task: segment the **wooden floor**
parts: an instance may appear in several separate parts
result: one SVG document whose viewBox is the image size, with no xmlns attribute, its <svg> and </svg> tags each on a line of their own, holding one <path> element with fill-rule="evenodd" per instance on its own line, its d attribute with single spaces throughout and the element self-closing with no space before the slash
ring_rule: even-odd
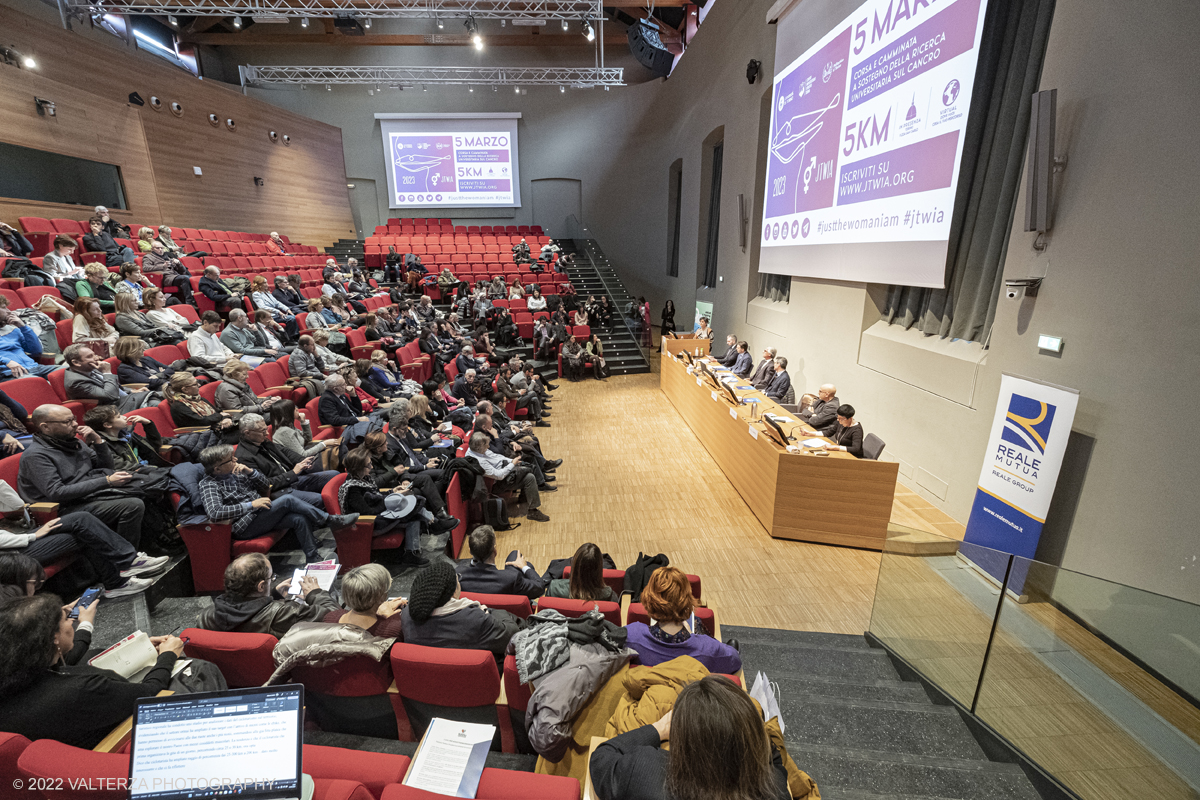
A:
<svg viewBox="0 0 1200 800">
<path fill-rule="evenodd" d="M 860 634 L 868 628 L 880 554 L 875 552 L 771 539 L 661 391 L 657 373 L 576 383 L 562 382 L 554 398 L 550 428 L 537 430 L 546 457 L 566 460 L 557 473 L 560 491 L 543 497 L 543 510 L 552 518 L 549 523 L 524 522 L 517 530 L 499 535 L 501 553 L 520 548 L 541 569 L 552 558 L 569 557 L 580 544 L 591 540 L 612 556 L 619 568 L 627 566 L 642 552 L 667 554 L 673 564 L 702 577 L 704 600 L 718 608 L 721 621 L 727 624 Z M 922 525 L 920 497 L 897 491 L 905 525 Z"/>
</svg>

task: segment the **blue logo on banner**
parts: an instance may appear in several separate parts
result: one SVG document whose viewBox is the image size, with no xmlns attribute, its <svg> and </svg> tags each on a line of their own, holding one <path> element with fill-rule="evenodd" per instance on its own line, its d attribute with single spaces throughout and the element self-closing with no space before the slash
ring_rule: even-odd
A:
<svg viewBox="0 0 1200 800">
<path fill-rule="evenodd" d="M 1055 406 L 1013 393 L 1001 435 L 1002 440 L 1033 453 L 1044 454 L 1046 450 L 1046 444 L 1055 414 Z"/>
</svg>

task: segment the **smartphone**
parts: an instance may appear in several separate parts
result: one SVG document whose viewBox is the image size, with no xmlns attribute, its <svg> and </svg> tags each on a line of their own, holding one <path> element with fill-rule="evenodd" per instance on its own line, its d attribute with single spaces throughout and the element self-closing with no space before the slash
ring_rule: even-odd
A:
<svg viewBox="0 0 1200 800">
<path fill-rule="evenodd" d="M 93 587 L 86 590 L 71 610 L 68 616 L 71 619 L 77 619 L 82 608 L 90 606 L 101 593 L 104 590 L 100 587 Z"/>
</svg>

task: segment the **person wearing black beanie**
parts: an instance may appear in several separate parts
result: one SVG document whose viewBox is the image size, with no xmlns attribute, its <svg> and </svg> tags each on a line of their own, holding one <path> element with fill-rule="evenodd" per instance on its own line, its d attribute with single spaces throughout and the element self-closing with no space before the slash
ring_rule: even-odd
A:
<svg viewBox="0 0 1200 800">
<path fill-rule="evenodd" d="M 403 610 L 401 619 L 404 642 L 431 647 L 490 650 L 497 659 L 498 668 L 502 666 L 506 648 L 512 635 L 526 626 L 525 621 L 505 610 L 485 608 L 476 601 L 462 597 L 456 571 L 450 563 L 439 560 L 420 570 L 415 577 L 407 605 Z"/>
<path fill-rule="evenodd" d="M 446 561 L 436 561 L 423 569 L 415 576 L 408 603 L 408 611 L 414 623 L 423 624 L 427 622 L 435 609 L 444 605 L 459 594 L 456 570 Z"/>
</svg>

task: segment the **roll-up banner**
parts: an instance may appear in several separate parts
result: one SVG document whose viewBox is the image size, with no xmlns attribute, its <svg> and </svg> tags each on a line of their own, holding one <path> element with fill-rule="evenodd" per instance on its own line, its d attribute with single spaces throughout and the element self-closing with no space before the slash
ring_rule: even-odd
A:
<svg viewBox="0 0 1200 800">
<path fill-rule="evenodd" d="M 1078 391 L 1004 373 L 985 459 L 964 538 L 965 543 L 1033 559 L 1057 481 L 1078 401 Z M 995 558 L 986 558 L 984 552 L 968 547 L 963 554 L 1002 580 L 1004 565 Z M 1017 595 L 1022 594 L 1024 569 L 1009 578 L 1009 588 Z"/>
</svg>

